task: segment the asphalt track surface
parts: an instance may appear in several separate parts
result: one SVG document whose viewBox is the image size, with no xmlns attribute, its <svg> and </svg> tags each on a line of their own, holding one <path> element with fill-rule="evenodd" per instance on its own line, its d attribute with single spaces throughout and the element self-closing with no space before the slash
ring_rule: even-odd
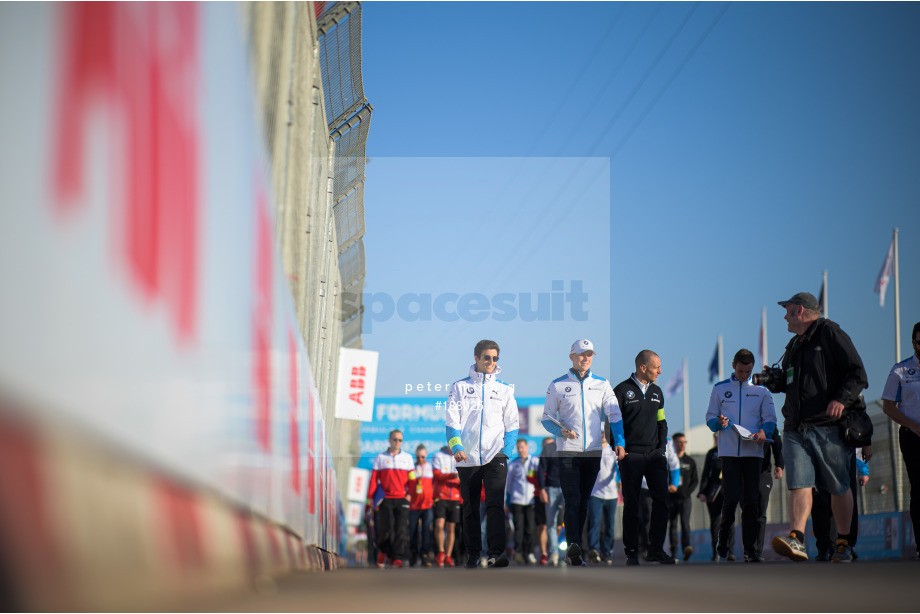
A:
<svg viewBox="0 0 920 614">
<path fill-rule="evenodd" d="M 214 600 L 176 604 L 175 611 L 268 612 L 714 612 L 913 612 L 920 610 L 920 561 L 869 561 L 844 564 L 781 561 L 752 564 L 741 563 L 661 565 L 643 562 L 638 568 L 624 566 L 575 568 L 513 567 L 502 569 L 415 568 L 399 569 L 345 569 L 324 573 L 296 573 L 274 581 L 264 580 L 259 591 L 224 595 Z"/>
</svg>

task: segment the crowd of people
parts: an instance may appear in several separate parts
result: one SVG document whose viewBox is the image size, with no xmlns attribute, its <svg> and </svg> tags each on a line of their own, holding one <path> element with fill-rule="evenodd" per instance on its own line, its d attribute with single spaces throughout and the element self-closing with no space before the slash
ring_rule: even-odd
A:
<svg viewBox="0 0 920 614">
<path fill-rule="evenodd" d="M 739 505 L 743 561 L 762 562 L 767 508 L 774 481 L 786 476 L 790 523 L 788 534 L 772 538 L 773 552 L 797 562 L 808 559 L 803 531 L 811 517 L 820 561 L 852 562 L 858 534 L 856 492 L 867 481 L 872 442 L 858 420 L 866 408 L 861 392 L 868 384 L 862 361 L 848 335 L 836 323 L 821 317 L 816 298 L 801 292 L 781 302 L 792 337 L 778 365 L 754 375 L 755 356 L 744 348 L 733 356 L 731 377 L 714 385 L 705 420 L 715 439 L 701 470 L 686 452 L 687 440 L 682 432 L 669 437 L 662 389 L 655 383 L 661 372 L 661 357 L 647 349 L 635 356 L 635 372 L 615 386 L 591 370 L 595 349 L 589 338 L 574 341 L 568 355 L 571 367 L 548 385 L 541 424 L 552 436 L 543 440 L 539 456 L 532 454 L 527 439 L 519 438 L 518 411 L 512 386 L 498 378 L 499 344 L 488 339 L 476 344 L 468 376 L 451 385 L 446 408 L 446 444 L 430 460 L 423 444 L 416 447 L 414 458 L 402 450 L 403 432 L 391 431 L 388 449 L 375 457 L 368 495 L 367 518 L 375 537 L 377 566 L 505 567 L 511 564 L 578 566 L 612 564 L 615 558 L 614 521 L 618 504 L 622 504 L 622 546 L 626 565 L 640 565 L 640 559 L 665 565 L 689 560 L 694 553 L 690 538 L 690 512 L 694 490 L 709 511 L 713 561 L 735 561 L 735 515 Z M 911 487 L 920 477 L 920 322 L 912 332 L 914 356 L 893 366 L 883 393 L 883 410 L 900 426 L 902 451 Z M 781 433 L 771 392 L 785 392 Z M 915 533 L 920 531 L 919 503 L 911 497 L 910 512 Z"/>
</svg>

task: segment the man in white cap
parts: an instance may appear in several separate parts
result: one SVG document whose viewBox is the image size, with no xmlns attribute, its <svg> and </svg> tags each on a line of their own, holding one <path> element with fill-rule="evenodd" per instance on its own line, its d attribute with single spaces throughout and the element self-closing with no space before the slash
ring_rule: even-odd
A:
<svg viewBox="0 0 920 614">
<path fill-rule="evenodd" d="M 619 460 L 625 455 L 622 418 L 616 396 L 607 380 L 592 373 L 591 367 L 595 353 L 593 343 L 587 339 L 579 339 L 572 344 L 569 356 L 572 366 L 565 375 L 553 380 L 547 391 L 542 422 L 545 429 L 556 436 L 560 480 L 565 506 L 564 518 L 567 545 L 566 562 L 571 566 L 585 566 L 581 545 L 581 539 L 586 520 L 589 500 L 600 468 L 605 419 L 609 422 L 613 437 L 614 449 Z"/>
</svg>

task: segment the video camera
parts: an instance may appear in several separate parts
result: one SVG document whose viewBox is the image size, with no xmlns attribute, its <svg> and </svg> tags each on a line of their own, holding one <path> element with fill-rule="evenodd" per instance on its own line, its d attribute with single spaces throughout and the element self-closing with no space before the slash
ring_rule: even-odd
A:
<svg viewBox="0 0 920 614">
<path fill-rule="evenodd" d="M 762 385 L 772 392 L 776 393 L 785 391 L 786 383 L 786 378 L 785 371 L 780 367 L 773 366 L 764 368 L 762 373 L 752 375 L 752 383 L 755 385 Z"/>
</svg>

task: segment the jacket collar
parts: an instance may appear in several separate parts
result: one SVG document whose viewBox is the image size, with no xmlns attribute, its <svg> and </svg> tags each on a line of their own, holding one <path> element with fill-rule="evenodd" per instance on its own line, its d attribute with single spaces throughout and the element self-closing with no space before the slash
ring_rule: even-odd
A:
<svg viewBox="0 0 920 614">
<path fill-rule="evenodd" d="M 496 376 L 501 372 L 501 368 L 497 364 L 492 374 L 487 374 L 476 371 L 476 367 L 475 363 L 469 367 L 469 376 L 474 382 L 483 383 L 486 381 L 493 381 L 498 378 Z"/>
<path fill-rule="evenodd" d="M 589 369 L 586 373 L 584 378 L 579 378 L 577 374 L 573 368 L 569 368 L 569 374 L 577 381 L 583 382 L 589 379 L 593 372 Z"/>
</svg>

